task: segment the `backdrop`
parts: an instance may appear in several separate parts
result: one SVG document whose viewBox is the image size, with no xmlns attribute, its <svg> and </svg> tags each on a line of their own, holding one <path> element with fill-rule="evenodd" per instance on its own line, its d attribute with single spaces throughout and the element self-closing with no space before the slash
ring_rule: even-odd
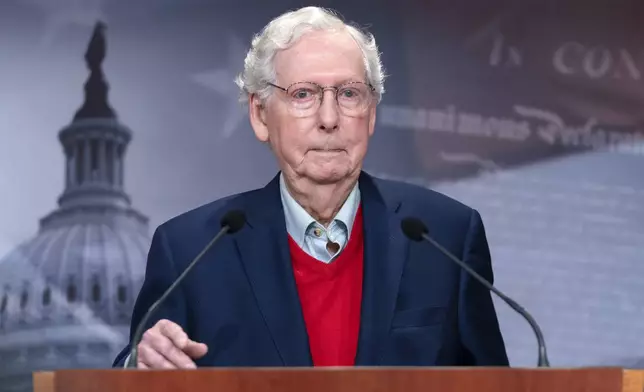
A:
<svg viewBox="0 0 644 392">
<path fill-rule="evenodd" d="M 144 271 L 151 231 L 166 219 L 220 197 L 266 184 L 278 170 L 270 151 L 255 140 L 233 81 L 252 37 L 272 17 L 305 4 L 295 1 L 139 0 L 1 0 L 0 11 L 0 391 L 27 391 L 32 370 L 72 367 L 108 367 L 127 339 L 130 314 Z M 638 0 L 613 2 L 563 1 L 398 1 L 318 1 L 375 33 L 389 78 L 365 168 L 373 174 L 432 187 L 478 209 L 484 218 L 492 252 L 497 286 L 525 306 L 543 326 L 553 366 L 611 365 L 634 366 L 644 358 L 644 284 L 644 146 L 643 31 L 644 3 Z M 526 322 L 495 299 L 512 366 L 535 366 L 537 345 Z"/>
</svg>

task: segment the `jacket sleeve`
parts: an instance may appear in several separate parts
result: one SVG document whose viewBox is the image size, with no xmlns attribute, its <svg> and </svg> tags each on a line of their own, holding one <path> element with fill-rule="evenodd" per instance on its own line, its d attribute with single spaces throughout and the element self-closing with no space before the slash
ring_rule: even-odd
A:
<svg viewBox="0 0 644 392">
<path fill-rule="evenodd" d="M 163 294 L 179 275 L 173 260 L 170 248 L 163 226 L 159 226 L 155 231 L 153 235 L 148 255 L 144 280 L 134 306 L 131 319 L 129 341 L 131 342 L 132 338 L 139 323 L 147 311 Z M 178 324 L 185 330 L 187 318 L 185 300 L 181 286 L 178 286 L 150 318 L 144 330 L 149 329 L 162 319 L 167 319 Z M 113 363 L 113 367 L 123 367 L 130 351 L 130 343 L 117 355 Z"/>
<path fill-rule="evenodd" d="M 492 299 L 492 293 L 466 271 L 462 269 L 461 273 L 459 295 L 459 327 L 462 343 L 465 349 L 465 366 L 508 366 L 509 362 L 494 305 Z M 480 215 L 476 210 L 472 210 L 469 227 L 465 242 L 462 259 L 481 276 L 493 284 L 494 280 L 490 252 L 483 223 Z"/>
</svg>

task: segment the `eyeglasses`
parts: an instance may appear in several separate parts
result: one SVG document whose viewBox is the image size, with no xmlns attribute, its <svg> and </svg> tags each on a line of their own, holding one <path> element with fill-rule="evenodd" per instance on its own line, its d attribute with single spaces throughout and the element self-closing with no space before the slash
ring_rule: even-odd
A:
<svg viewBox="0 0 644 392">
<path fill-rule="evenodd" d="M 373 101 L 373 92 L 376 90 L 369 84 L 355 81 L 338 86 L 322 86 L 313 82 L 300 82 L 294 83 L 285 88 L 268 82 L 268 84 L 285 92 L 291 113 L 299 117 L 306 117 L 315 114 L 319 109 L 324 98 L 324 94 L 326 90 L 333 90 L 335 93 L 335 98 L 342 113 L 350 117 L 362 115 Z"/>
</svg>

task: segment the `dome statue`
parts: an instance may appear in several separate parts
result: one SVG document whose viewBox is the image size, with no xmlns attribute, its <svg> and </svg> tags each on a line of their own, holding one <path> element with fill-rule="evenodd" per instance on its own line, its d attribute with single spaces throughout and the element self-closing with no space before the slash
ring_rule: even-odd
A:
<svg viewBox="0 0 644 392">
<path fill-rule="evenodd" d="M 65 184 L 56 209 L 41 219 L 37 235 L 18 246 L 0 261 L 0 392 L 26 392 L 32 390 L 31 376 L 33 371 L 71 368 L 109 368 L 115 356 L 127 342 L 132 308 L 144 277 L 146 257 L 149 245 L 148 218 L 134 209 L 124 187 L 124 158 L 132 133 L 128 127 L 120 123 L 108 100 L 108 88 L 101 66 L 106 53 L 105 26 L 100 22 L 96 25 L 85 56 L 90 73 L 85 86 L 85 100 L 69 125 L 58 132 L 65 156 Z"/>
</svg>

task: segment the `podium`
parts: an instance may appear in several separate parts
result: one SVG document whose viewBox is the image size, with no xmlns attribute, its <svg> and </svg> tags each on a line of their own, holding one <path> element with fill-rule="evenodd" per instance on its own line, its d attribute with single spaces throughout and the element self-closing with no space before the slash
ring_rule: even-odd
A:
<svg viewBox="0 0 644 392">
<path fill-rule="evenodd" d="M 165 371 L 125 369 L 89 370 L 66 370 L 34 373 L 34 392 L 134 392 L 153 391 L 157 392 L 206 391 L 229 392 L 403 392 L 454 392 L 458 391 L 495 392 L 644 392 L 644 371 L 618 368 L 575 368 L 571 369 L 543 368 L 530 369 L 516 368 L 434 368 L 412 367 L 358 367 L 354 368 L 204 368 L 193 370 L 169 370 Z"/>
</svg>

